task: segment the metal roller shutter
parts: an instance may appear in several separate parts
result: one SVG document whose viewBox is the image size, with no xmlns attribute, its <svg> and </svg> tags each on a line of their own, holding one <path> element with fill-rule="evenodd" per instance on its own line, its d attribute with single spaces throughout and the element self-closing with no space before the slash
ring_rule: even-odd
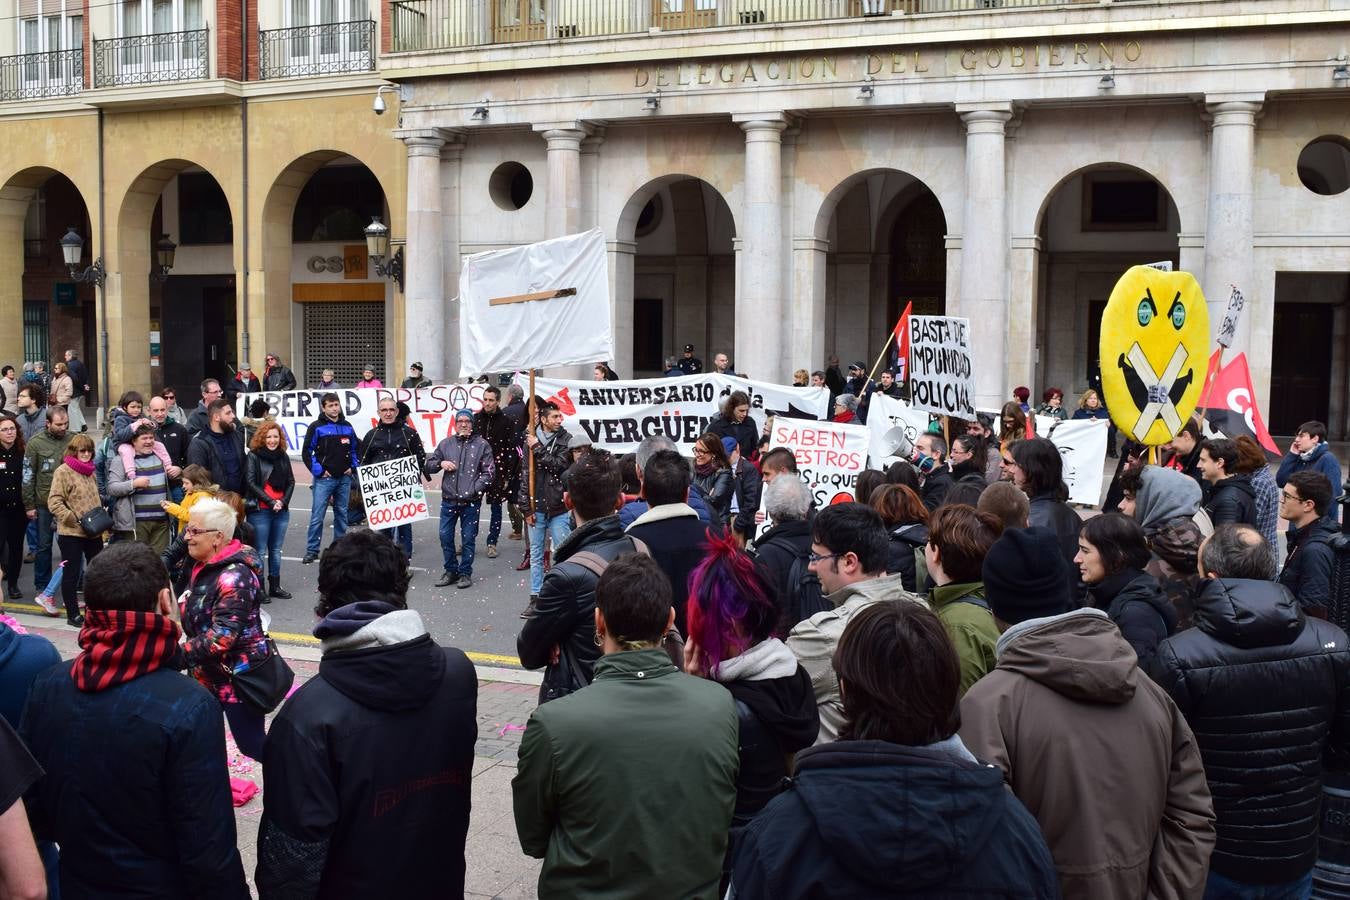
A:
<svg viewBox="0 0 1350 900">
<path fill-rule="evenodd" d="M 345 387 L 354 386 L 361 377 L 362 369 L 370 365 L 382 382 L 389 383 L 385 368 L 385 304 L 381 302 L 312 302 L 304 304 L 305 361 L 303 383 L 306 387 L 320 383 L 323 369 L 333 369 L 337 383 Z"/>
</svg>

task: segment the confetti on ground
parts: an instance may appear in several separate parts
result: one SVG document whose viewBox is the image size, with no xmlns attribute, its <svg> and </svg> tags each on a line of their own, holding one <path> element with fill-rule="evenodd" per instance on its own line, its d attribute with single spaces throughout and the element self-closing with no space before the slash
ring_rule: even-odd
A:
<svg viewBox="0 0 1350 900">
<path fill-rule="evenodd" d="M 512 723 L 508 723 L 498 730 L 497 734 L 499 738 L 504 737 L 508 731 L 524 731 L 527 726 Z"/>
</svg>

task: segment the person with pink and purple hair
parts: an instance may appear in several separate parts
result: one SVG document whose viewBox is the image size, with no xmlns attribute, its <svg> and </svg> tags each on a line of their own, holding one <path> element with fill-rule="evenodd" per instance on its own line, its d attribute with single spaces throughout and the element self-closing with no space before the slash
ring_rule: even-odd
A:
<svg viewBox="0 0 1350 900">
<path fill-rule="evenodd" d="M 740 831 L 780 790 L 790 771 L 790 757 L 813 744 L 819 731 L 818 713 L 810 678 L 783 641 L 771 635 L 780 613 L 771 593 L 750 556 L 741 550 L 732 536 L 709 536 L 706 558 L 690 575 L 686 615 L 688 638 L 685 647 L 686 673 L 721 683 L 734 697 L 739 724 L 740 763 L 736 801 L 727 855 L 728 866 Z"/>
</svg>

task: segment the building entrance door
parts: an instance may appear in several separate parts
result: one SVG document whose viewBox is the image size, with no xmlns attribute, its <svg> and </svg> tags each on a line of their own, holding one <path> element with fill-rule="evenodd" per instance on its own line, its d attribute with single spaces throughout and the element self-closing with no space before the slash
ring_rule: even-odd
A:
<svg viewBox="0 0 1350 900">
<path fill-rule="evenodd" d="M 1333 306 L 1326 304 L 1300 303 L 1275 303 L 1270 397 L 1268 414 L 1271 433 L 1291 435 L 1300 423 L 1312 420 L 1326 422 L 1328 418 L 1332 364 Z"/>
</svg>

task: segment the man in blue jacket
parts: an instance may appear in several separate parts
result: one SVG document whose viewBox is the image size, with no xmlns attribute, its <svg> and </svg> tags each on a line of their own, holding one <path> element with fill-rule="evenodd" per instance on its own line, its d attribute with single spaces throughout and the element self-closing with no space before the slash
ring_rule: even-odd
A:
<svg viewBox="0 0 1350 900">
<path fill-rule="evenodd" d="M 303 444 L 302 459 L 314 477 L 311 516 L 308 528 L 306 553 L 302 560 L 302 564 L 310 564 L 318 559 L 323 532 L 325 511 L 331 499 L 333 507 L 333 530 L 335 539 L 346 533 L 348 523 L 347 516 L 353 474 L 358 465 L 358 441 L 354 430 L 342 414 L 340 397 L 332 392 L 321 395 L 322 415 L 310 426 Z"/>
<path fill-rule="evenodd" d="M 1293 473 L 1304 471 L 1317 471 L 1326 476 L 1337 494 L 1342 484 L 1340 466 L 1327 441 L 1327 425 L 1318 421 L 1309 421 L 1300 425 L 1288 453 L 1282 462 L 1276 476 L 1276 482 L 1282 488 Z"/>
<path fill-rule="evenodd" d="M 36 838 L 59 844 L 61 895 L 67 900 L 163 897 L 227 900 L 250 898 L 237 845 L 222 718 L 218 701 L 196 681 L 180 673 L 179 628 L 169 616 L 174 603 L 164 565 L 146 544 L 128 540 L 108 546 L 86 569 L 86 617 L 79 641 L 83 650 L 72 663 L 57 665 L 36 677 L 20 726 L 20 735 L 46 774 L 29 789 L 26 797 Z"/>
</svg>

